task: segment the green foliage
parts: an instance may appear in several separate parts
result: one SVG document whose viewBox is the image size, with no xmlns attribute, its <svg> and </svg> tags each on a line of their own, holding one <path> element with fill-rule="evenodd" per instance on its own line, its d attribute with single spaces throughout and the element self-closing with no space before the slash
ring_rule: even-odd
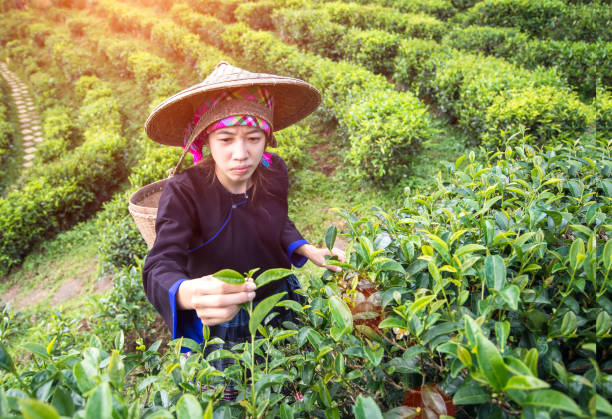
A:
<svg viewBox="0 0 612 419">
<path fill-rule="evenodd" d="M 457 20 L 467 26 L 471 24 L 492 26 L 513 27 L 536 37 L 556 39 L 561 40 L 586 41 L 591 42 L 600 40 L 605 41 L 611 41 L 608 31 L 604 30 L 610 19 L 610 12 L 609 3 L 597 1 L 576 7 L 570 6 L 559 0 L 485 0 L 478 3 L 464 14 L 457 16 Z"/>
<path fill-rule="evenodd" d="M 497 97 L 486 111 L 486 131 L 483 137 L 483 143 L 487 146 L 502 146 L 508 143 L 506 138 L 508 134 L 522 130 L 533 139 L 534 144 L 543 145 L 583 136 L 588 128 L 594 121 L 593 109 L 582 103 L 574 92 L 563 90 L 557 87 L 547 86 L 529 87 L 523 89 L 510 91 L 507 95 Z"/>
<path fill-rule="evenodd" d="M 594 101 L 595 108 L 597 113 L 596 118 L 596 135 L 598 139 L 605 140 L 610 138 L 612 134 L 612 92 L 605 90 L 599 90 Z"/>
<path fill-rule="evenodd" d="M 579 102 L 575 93 L 563 88 L 563 82 L 554 71 L 528 71 L 499 59 L 464 53 L 437 44 L 418 41 L 406 40 L 401 44 L 396 62 L 395 79 L 417 91 L 420 95 L 432 98 L 440 109 L 452 117 L 472 136 L 485 138 L 488 144 L 504 142 L 508 135 L 521 127 L 527 128 L 534 144 L 544 144 L 562 131 L 568 129 L 567 137 L 582 135 L 594 117 L 594 110 Z M 525 97 L 520 98 L 519 92 L 525 92 Z M 523 108 L 528 103 L 529 108 Z"/>
<path fill-rule="evenodd" d="M 241 4 L 235 9 L 234 14 L 236 21 L 245 23 L 254 29 L 259 30 L 269 30 L 273 29 L 275 24 L 272 15 L 276 8 L 275 2 L 272 0 L 263 0 L 265 1 L 251 2 L 245 2 Z"/>
<path fill-rule="evenodd" d="M 379 182 L 396 182 L 401 179 L 407 177 L 406 166 L 412 156 L 417 155 L 423 142 L 431 139 L 438 133 L 433 127 L 433 122 L 428 113 L 427 109 L 420 103 L 416 97 L 411 97 L 394 92 L 372 92 L 349 108 L 346 116 L 340 122 L 341 129 L 348 134 L 350 149 L 346 157 L 353 173 L 358 178 L 369 178 Z"/>
<path fill-rule="evenodd" d="M 306 167 L 310 167 L 313 162 L 313 158 L 307 151 L 309 147 L 315 139 L 310 132 L 310 128 L 294 125 L 275 133 L 275 137 L 279 146 L 271 151 L 278 154 L 286 163 L 288 170 L 290 182 L 294 181 L 297 173 Z"/>
<path fill-rule="evenodd" d="M 392 182 L 405 174 L 405 167 L 397 167 L 392 176 L 385 176 L 380 164 L 388 159 L 396 162 L 401 151 L 415 152 L 418 142 L 430 138 L 433 134 L 432 121 L 426 113 L 426 107 L 409 93 L 397 93 L 383 77 L 375 75 L 361 67 L 342 62 L 337 63 L 308 54 L 297 52 L 295 48 L 281 43 L 270 35 L 263 32 L 254 32 L 240 24 L 227 29 L 223 37 L 234 55 L 248 56 L 255 67 L 260 66 L 265 71 L 283 71 L 307 79 L 324 92 L 322 107 L 316 114 L 325 122 L 337 120 L 338 124 L 344 128 L 354 149 L 350 158 L 352 163 L 359 162 L 360 166 L 364 165 L 367 169 L 354 171 L 356 176 Z M 376 102 L 371 97 L 388 99 L 385 120 L 401 123 L 409 123 L 409 129 L 416 129 L 409 137 L 414 140 L 412 147 L 402 147 L 401 143 L 405 141 L 406 131 L 391 124 L 379 124 L 374 135 L 364 128 L 370 118 L 379 118 Z M 373 166 L 369 166 L 366 149 L 372 138 L 383 143 L 378 152 L 380 153 Z M 405 110 L 410 110 L 411 115 L 405 115 Z"/>
<path fill-rule="evenodd" d="M 400 37 L 395 34 L 391 34 L 384 31 L 375 29 L 364 31 L 352 28 L 347 31 L 341 41 L 339 47 L 343 53 L 343 58 L 352 62 L 358 63 L 374 73 L 389 75 L 393 73 L 394 69 L 393 63 L 399 46 Z"/>
<path fill-rule="evenodd" d="M 36 160 L 47 162 L 58 158 L 82 142 L 82 137 L 81 130 L 77 126 L 74 119 L 74 111 L 63 106 L 56 106 L 46 110 L 43 116 L 42 130 L 45 141 L 39 144 L 36 149 Z"/>
<path fill-rule="evenodd" d="M 410 37 L 439 40 L 447 32 L 444 23 L 433 17 L 422 14 L 407 14 L 401 13 L 394 9 L 370 5 L 361 5 L 353 3 L 346 3 L 334 2 L 332 3 L 325 3 L 322 8 L 328 13 L 332 21 L 350 27 L 355 27 L 363 29 L 378 29 L 400 34 Z"/>
<path fill-rule="evenodd" d="M 0 103 L 0 178 L 4 180 L 8 177 L 7 166 L 11 157 L 14 153 L 15 148 L 16 130 L 16 126 L 9 118 L 9 107 L 10 103 L 8 99 L 10 98 L 8 85 L 4 81 L 4 79 L 0 79 L 0 91 L 3 99 Z M 0 180 L 0 193 L 4 188 L 4 182 Z"/>
<path fill-rule="evenodd" d="M 594 97 L 597 84 L 610 85 L 609 75 L 612 71 L 607 57 L 611 54 L 612 43 L 606 42 L 589 43 L 580 41 L 531 40 L 527 35 L 514 28 L 503 28 L 476 26 L 470 26 L 465 28 L 452 31 L 444 38 L 443 43 L 457 49 L 472 51 L 480 51 L 487 55 L 492 55 L 504 58 L 515 64 L 523 66 L 529 69 L 534 69 L 540 66 L 553 66 L 567 78 L 568 84 L 575 87 L 586 97 Z"/>
</svg>

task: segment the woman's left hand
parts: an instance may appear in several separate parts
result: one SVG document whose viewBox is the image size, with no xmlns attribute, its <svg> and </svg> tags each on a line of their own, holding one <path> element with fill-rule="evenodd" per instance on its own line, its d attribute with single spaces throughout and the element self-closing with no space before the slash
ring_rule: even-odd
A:
<svg viewBox="0 0 612 419">
<path fill-rule="evenodd" d="M 339 272 L 342 270 L 339 266 L 327 265 L 325 262 L 325 256 L 336 256 L 340 262 L 345 262 L 346 260 L 344 251 L 338 248 L 334 247 L 331 251 L 326 248 L 318 248 L 310 244 L 306 244 L 296 249 L 296 252 L 307 257 L 311 261 L 318 266 L 326 268 L 331 270 L 335 272 Z"/>
</svg>

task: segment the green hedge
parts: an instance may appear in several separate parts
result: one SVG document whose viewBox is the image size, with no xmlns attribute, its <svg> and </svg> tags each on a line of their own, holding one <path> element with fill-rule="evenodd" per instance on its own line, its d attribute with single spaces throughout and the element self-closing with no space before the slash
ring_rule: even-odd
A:
<svg viewBox="0 0 612 419">
<path fill-rule="evenodd" d="M 562 40 L 585 41 L 591 42 L 599 40 L 608 42 L 612 40 L 610 31 L 606 30 L 612 18 L 612 13 L 608 3 L 596 1 L 590 4 L 575 6 L 570 6 L 559 0 L 485 0 L 478 3 L 464 14 L 455 16 L 463 25 L 477 25 L 513 27 L 536 37 Z"/>
<path fill-rule="evenodd" d="M 553 71 L 532 71 L 521 69 L 501 59 L 464 53 L 434 43 L 421 40 L 406 40 L 401 43 L 396 63 L 395 79 L 400 83 L 432 99 L 441 110 L 457 120 L 460 125 L 476 138 L 481 138 L 486 131 L 486 144 L 496 144 L 507 141 L 511 134 L 503 130 L 509 127 L 524 127 L 534 143 L 541 144 L 557 140 L 552 134 L 562 127 L 568 130 L 559 137 L 571 136 L 578 137 L 583 135 L 595 117 L 594 109 L 581 103 L 575 93 L 566 88 L 560 77 Z M 522 110 L 516 107 L 520 104 L 520 96 L 525 93 L 525 102 L 537 107 L 531 110 Z M 544 121 L 551 126 L 550 131 L 542 127 Z M 534 94 L 544 95 L 540 100 Z M 495 102 L 495 107 L 489 109 Z"/>
<path fill-rule="evenodd" d="M 45 141 L 38 144 L 35 153 L 37 161 L 46 162 L 59 158 L 66 153 L 81 143 L 83 139 L 82 131 L 77 124 L 74 117 L 75 110 L 59 105 L 46 110 L 43 115 L 42 130 Z"/>
<path fill-rule="evenodd" d="M 331 22 L 329 14 L 323 10 L 303 10 L 281 9 L 273 13 L 273 22 L 282 39 L 306 48 L 318 54 L 334 60 L 345 59 L 358 64 L 375 73 L 388 74 L 393 73 L 393 64 L 401 37 L 400 35 L 376 29 L 368 30 L 363 30 L 356 28 L 348 28 L 338 23 Z"/>
<path fill-rule="evenodd" d="M 8 177 L 7 169 L 7 165 L 14 153 L 17 127 L 9 118 L 10 100 L 10 88 L 3 78 L 0 77 L 0 94 L 2 94 L 2 101 L 0 101 L 0 180 L 0 195 L 6 186 L 4 180 Z"/>
<path fill-rule="evenodd" d="M 85 142 L 57 160 L 47 165 L 32 167 L 32 176 L 28 177 L 20 188 L 10 191 L 0 202 L 0 273 L 5 274 L 14 266 L 18 264 L 36 243 L 57 232 L 70 226 L 94 213 L 112 194 L 115 188 L 126 179 L 127 142 L 120 134 L 121 124 L 117 101 L 110 96 L 111 91 L 109 87 L 99 80 L 89 76 L 79 79 L 76 86 L 77 95 L 84 99 L 77 121 L 85 128 L 84 134 Z"/>
<path fill-rule="evenodd" d="M 597 93 L 594 104 L 597 111 L 596 124 L 596 134 L 597 138 L 603 140 L 610 139 L 612 136 L 612 92 L 601 89 Z"/>
<path fill-rule="evenodd" d="M 453 16 L 456 12 L 455 0 L 370 0 L 354 0 L 351 2 L 367 5 L 377 5 L 392 8 L 404 13 L 422 13 L 435 16 L 440 19 L 445 20 Z M 333 0 L 335 4 L 338 0 Z"/>
<path fill-rule="evenodd" d="M 567 80 L 569 85 L 575 87 L 584 96 L 590 98 L 594 97 L 597 85 L 611 85 L 612 66 L 608 57 L 612 56 L 612 43 L 608 42 L 589 43 L 581 41 L 563 41 L 530 39 L 527 35 L 514 28 L 504 28 L 477 26 L 470 26 L 466 28 L 452 30 L 441 43 L 458 49 L 476 52 L 480 51 L 487 55 L 502 57 L 513 63 L 533 70 L 539 66 L 554 66 Z"/>
<path fill-rule="evenodd" d="M 326 3 L 320 8 L 328 13 L 332 21 L 350 27 L 355 27 L 363 29 L 379 29 L 409 37 L 440 40 L 446 34 L 447 30 L 446 24 L 433 17 L 422 14 L 409 14 L 401 13 L 394 9 L 372 5 L 362 5 L 354 3 L 346 3 L 334 2 L 332 3 Z"/>
<path fill-rule="evenodd" d="M 572 138 L 585 132 L 593 122 L 593 110 L 583 103 L 575 96 L 562 89 L 551 86 L 542 86 L 538 87 L 528 87 L 516 90 L 512 90 L 495 98 L 493 102 L 486 110 L 486 122 L 483 137 L 484 145 L 501 146 L 507 142 L 510 135 L 524 130 L 533 139 L 527 142 L 534 144 L 543 145 L 558 142 Z"/>
</svg>

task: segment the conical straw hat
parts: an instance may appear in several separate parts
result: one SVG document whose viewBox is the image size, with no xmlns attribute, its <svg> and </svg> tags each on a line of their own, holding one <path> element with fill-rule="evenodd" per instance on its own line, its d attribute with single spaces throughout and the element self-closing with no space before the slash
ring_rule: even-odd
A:
<svg viewBox="0 0 612 419">
<path fill-rule="evenodd" d="M 162 144 L 182 147 L 185 128 L 191 121 L 196 110 L 202 103 L 222 90 L 251 86 L 264 86 L 269 89 L 274 98 L 274 112 L 272 125 L 275 131 L 285 128 L 303 119 L 317 108 L 321 101 L 321 95 L 317 89 L 305 81 L 294 78 L 261 73 L 252 73 L 224 62 L 220 62 L 212 73 L 202 82 L 183 90 L 162 102 L 150 114 L 145 124 L 145 130 L 148 136 L 155 141 Z"/>
</svg>

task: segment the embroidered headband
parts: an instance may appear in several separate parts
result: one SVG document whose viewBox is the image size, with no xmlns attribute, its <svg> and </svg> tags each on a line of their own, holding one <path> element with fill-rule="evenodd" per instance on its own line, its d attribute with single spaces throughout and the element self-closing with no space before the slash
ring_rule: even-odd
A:
<svg viewBox="0 0 612 419">
<path fill-rule="evenodd" d="M 218 115 L 227 115 L 213 122 L 204 129 L 196 138 L 193 142 L 189 150 L 193 155 L 194 163 L 199 162 L 203 156 L 202 152 L 207 136 L 212 132 L 222 128 L 240 125 L 255 127 L 261 129 L 266 133 L 269 138 L 272 134 L 272 127 L 270 123 L 267 119 L 272 119 L 274 107 L 274 100 L 268 89 L 264 87 L 253 86 L 251 87 L 244 87 L 229 91 L 222 91 L 215 97 L 201 104 L 195 113 L 192 120 L 185 129 L 183 141 L 183 147 L 185 147 L 194 129 L 202 117 L 209 115 L 214 111 L 220 111 Z M 227 101 L 234 101 L 235 103 L 248 105 L 249 101 L 256 102 L 264 111 L 251 112 L 260 115 L 238 114 L 234 114 L 228 115 L 223 109 L 231 107 L 225 105 L 233 105 Z M 264 155 L 264 159 L 262 159 L 262 164 L 267 167 L 270 159 Z M 266 118 L 262 116 L 269 113 L 270 117 Z M 259 106 L 247 106 L 255 109 Z"/>
</svg>

